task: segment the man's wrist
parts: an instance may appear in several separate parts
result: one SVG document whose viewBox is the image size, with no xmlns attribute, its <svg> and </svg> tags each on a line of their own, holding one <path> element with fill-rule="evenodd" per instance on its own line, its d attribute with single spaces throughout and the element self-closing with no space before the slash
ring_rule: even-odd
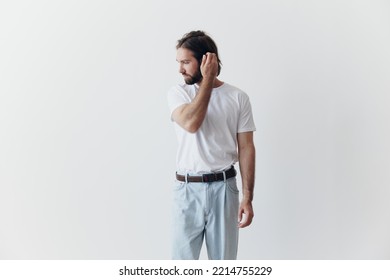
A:
<svg viewBox="0 0 390 280">
<path fill-rule="evenodd" d="M 216 76 L 212 75 L 206 75 L 204 76 L 203 77 L 202 82 L 206 83 L 207 84 L 211 84 L 211 86 L 214 82 L 216 78 Z"/>
<path fill-rule="evenodd" d="M 242 203 L 252 203 L 253 199 L 253 195 L 247 196 L 244 195 L 242 199 Z"/>
</svg>

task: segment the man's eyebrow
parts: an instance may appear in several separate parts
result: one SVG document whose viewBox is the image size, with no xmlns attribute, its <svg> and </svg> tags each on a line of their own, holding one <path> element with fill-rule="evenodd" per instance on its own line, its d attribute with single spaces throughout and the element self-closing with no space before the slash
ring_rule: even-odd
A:
<svg viewBox="0 0 390 280">
<path fill-rule="evenodd" d="M 188 62 L 191 60 L 189 59 L 184 59 L 180 60 L 176 59 L 177 62 Z"/>
</svg>

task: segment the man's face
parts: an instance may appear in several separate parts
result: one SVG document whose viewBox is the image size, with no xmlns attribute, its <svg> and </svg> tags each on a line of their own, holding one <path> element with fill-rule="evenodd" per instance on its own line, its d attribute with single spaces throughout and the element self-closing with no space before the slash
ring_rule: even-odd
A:
<svg viewBox="0 0 390 280">
<path fill-rule="evenodd" d="M 183 76 L 185 83 L 191 85 L 199 82 L 202 80 L 202 76 L 200 71 L 200 67 L 198 62 L 191 51 L 185 48 L 178 48 L 177 50 L 177 54 L 176 59 L 179 64 L 179 71 Z"/>
</svg>

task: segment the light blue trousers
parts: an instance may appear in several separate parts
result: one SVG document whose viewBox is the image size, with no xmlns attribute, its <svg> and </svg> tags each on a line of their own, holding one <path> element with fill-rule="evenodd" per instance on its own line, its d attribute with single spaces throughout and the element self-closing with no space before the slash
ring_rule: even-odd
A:
<svg viewBox="0 0 390 280">
<path fill-rule="evenodd" d="M 237 258 L 238 238 L 238 220 L 239 192 L 237 187 L 236 178 L 230 178 L 225 181 L 221 181 L 209 183 L 190 183 L 178 182 L 173 191 L 173 243 L 172 259 L 199 259 L 199 257 L 204 238 L 205 240 L 209 259 L 218 260 L 233 260 Z"/>
</svg>

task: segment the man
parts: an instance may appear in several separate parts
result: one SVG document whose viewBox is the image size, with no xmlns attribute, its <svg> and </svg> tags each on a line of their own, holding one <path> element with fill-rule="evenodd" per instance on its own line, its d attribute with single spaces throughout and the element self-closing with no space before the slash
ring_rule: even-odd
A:
<svg viewBox="0 0 390 280">
<path fill-rule="evenodd" d="M 253 141 L 253 133 L 255 129 L 249 98 L 243 91 L 217 79 L 221 69 L 221 63 L 215 42 L 203 31 L 191 31 L 178 41 L 176 59 L 179 64 L 179 71 L 183 76 L 185 83 L 174 87 L 168 92 L 168 101 L 171 114 L 179 144 L 177 156 L 177 184 L 174 189 L 173 228 L 173 259 L 199 259 L 202 243 L 205 238 L 209 259 L 236 259 L 237 255 L 239 228 L 243 228 L 251 224 L 254 215 L 252 206 L 255 166 L 255 149 Z M 234 165 L 238 160 L 242 181 L 242 200 L 239 204 L 239 193 L 236 182 Z"/>
</svg>

